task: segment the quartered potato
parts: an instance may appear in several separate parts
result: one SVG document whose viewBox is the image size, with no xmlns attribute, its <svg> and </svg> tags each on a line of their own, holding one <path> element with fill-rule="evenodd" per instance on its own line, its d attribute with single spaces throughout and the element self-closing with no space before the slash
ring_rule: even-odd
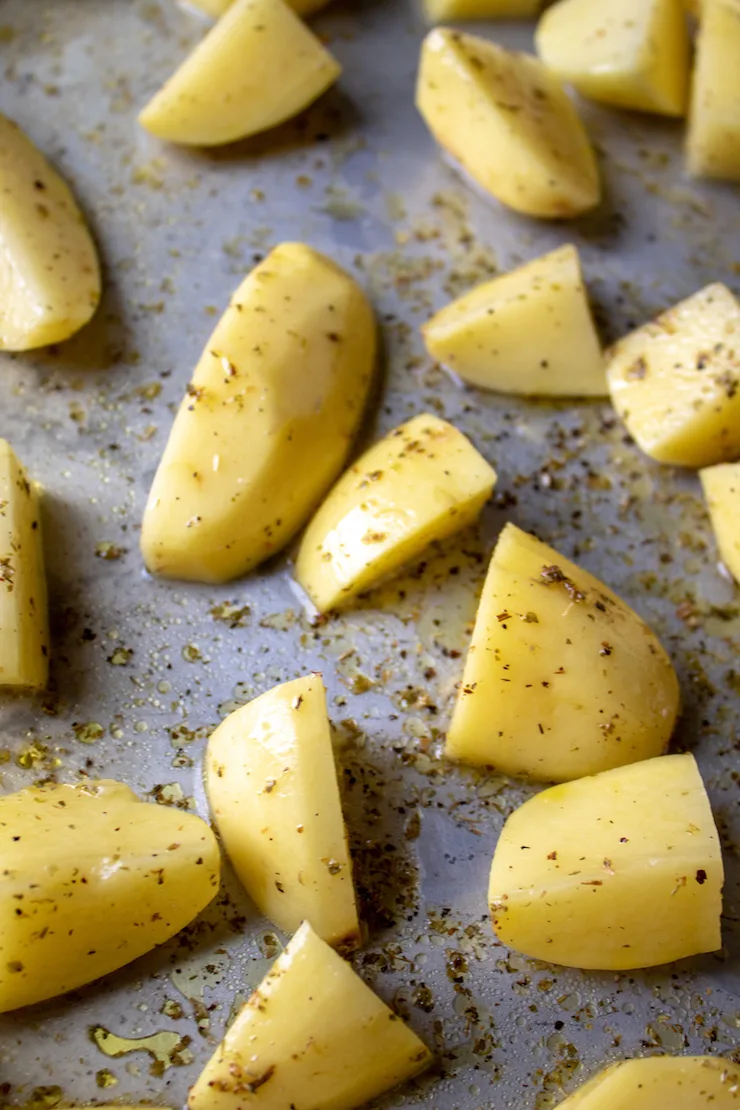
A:
<svg viewBox="0 0 740 1110">
<path fill-rule="evenodd" d="M 715 465 L 699 472 L 714 532 L 722 561 L 738 583 L 740 583 L 740 463 Z"/>
<path fill-rule="evenodd" d="M 214 18 L 220 18 L 232 4 L 235 0 L 186 0 L 190 5 L 199 9 Z M 300 17 L 306 17 L 325 7 L 329 0 L 288 0 L 289 5 Z"/>
<path fill-rule="evenodd" d="M 413 1032 L 370 990 L 349 965 L 306 924 L 301 927 L 229 1027 L 225 1037 L 191 1091 L 188 1102 L 189 1110 L 243 1110 L 248 1105 L 272 1110 L 319 1107 L 323 1110 L 352 1110 L 423 1070 L 431 1061 L 431 1054 Z"/>
<path fill-rule="evenodd" d="M 703 467 L 740 457 L 740 304 L 725 285 L 712 284 L 619 341 L 607 355 L 607 373 L 613 404 L 640 448 L 659 462 L 688 467 Z"/>
<path fill-rule="evenodd" d="M 60 342 L 70 337 L 91 319 L 100 300 L 101 286 L 97 253 L 83 216 L 68 186 L 16 124 L 0 114 L 0 290 L 0 350 L 22 351 Z"/>
<path fill-rule="evenodd" d="M 495 933 L 504 944 L 536 959 L 584 969 L 623 970 L 657 965 L 720 948 L 723 870 L 719 841 L 707 794 L 692 754 L 659 757 L 544 790 L 521 806 L 507 819 L 496 847 L 490 876 L 489 899 Z"/>
<path fill-rule="evenodd" d="M 128 963 L 175 935 L 215 897 L 219 883 L 220 856 L 213 832 L 199 817 L 173 808 L 143 803 L 122 783 L 110 781 L 90 782 L 78 786 L 48 784 L 0 797 L 0 1013 L 76 989 Z"/>
<path fill-rule="evenodd" d="M 320 675 L 313 674 L 276 687 L 229 715 L 210 737 L 206 758 L 206 784 L 210 807 L 222 841 L 237 874 L 259 909 L 285 932 L 294 933 L 305 919 L 323 940 L 346 951 L 358 945 L 360 932 L 350 857 L 339 792 L 323 683 Z"/>
<path fill-rule="evenodd" d="M 688 168 L 693 175 L 740 181 L 740 56 L 740 0 L 703 0 L 700 27 L 698 32 L 687 142 Z"/>
<path fill-rule="evenodd" d="M 668 745 L 680 707 L 679 685 L 672 664 L 654 633 L 636 613 L 601 582 L 539 540 L 508 523 L 498 540 L 484 585 L 463 677 L 447 736 L 446 755 L 453 759 L 543 781 L 565 781 L 662 754 Z"/>
<path fill-rule="evenodd" d="M 473 385 L 512 394 L 562 396 L 604 396 L 607 392 L 604 358 L 591 315 L 576 248 L 568 244 L 513 271 L 478 286 L 438 312 L 421 330 L 430 356 Z"/>
<path fill-rule="evenodd" d="M 559 1106 L 559 1110 L 737 1110 L 740 1105 L 740 1068 L 730 1058 L 713 1056 L 659 1056 L 621 1061 L 611 1065 L 577 1090 Z"/>
<path fill-rule="evenodd" d="M 0 687 L 44 688 L 48 680 L 49 646 L 46 585 L 39 505 L 39 490 L 28 479 L 25 471 L 7 441 L 0 439 Z"/>
<path fill-rule="evenodd" d="M 340 66 L 284 0 L 236 0 L 139 115 L 139 122 L 146 130 L 164 140 L 187 145 L 208 146 L 229 143 L 273 127 L 293 117 L 317 99 L 340 76 Z"/>
<path fill-rule="evenodd" d="M 449 20 L 479 20 L 509 18 L 525 18 L 537 15 L 542 8 L 544 0 L 423 0 L 424 12 L 429 22 L 437 22 Z"/>
<path fill-rule="evenodd" d="M 544 13 L 536 31 L 536 44 L 539 55 L 551 71 L 589 98 L 622 108 L 673 116 L 685 115 L 689 87 L 690 43 L 682 0 L 560 0 Z"/>
<path fill-rule="evenodd" d="M 450 536 L 474 521 L 492 492 L 497 475 L 462 433 L 436 416 L 425 413 L 400 426 L 366 452 L 339 480 L 307 527 L 296 560 L 296 578 L 321 613 L 334 609 L 398 571 L 431 543 Z"/>
<path fill-rule="evenodd" d="M 599 175 L 593 149 L 575 108 L 558 81 L 534 56 L 508 51 L 489 40 L 440 27 L 427 34 L 422 48 L 416 95 L 417 106 L 438 143 L 451 154 L 480 186 L 506 205 L 522 213 L 544 218 L 568 218 L 595 207 L 600 199 Z"/>
<path fill-rule="evenodd" d="M 287 243 L 276 248 L 243 281 L 204 349 L 179 411 L 152 486 L 142 525 L 141 545 L 147 567 L 154 575 L 208 582 L 222 582 L 242 575 L 281 549 L 299 529 L 341 469 L 361 419 L 375 366 L 375 327 L 372 309 L 354 280 L 330 260 L 303 244 Z"/>
</svg>

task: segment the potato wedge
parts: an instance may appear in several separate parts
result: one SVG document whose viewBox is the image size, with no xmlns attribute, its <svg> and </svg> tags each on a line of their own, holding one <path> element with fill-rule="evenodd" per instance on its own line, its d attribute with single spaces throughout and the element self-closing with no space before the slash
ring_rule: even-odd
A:
<svg viewBox="0 0 740 1110">
<path fill-rule="evenodd" d="M 219 883 L 220 858 L 216 840 L 208 825 L 195 815 L 159 805 L 142 803 L 125 785 L 111 780 L 77 786 L 48 784 L 0 797 L 0 1013 L 70 991 L 125 965 L 165 941 L 190 922 L 216 895 Z"/>
<path fill-rule="evenodd" d="M 725 285 L 712 284 L 619 341 L 607 354 L 607 375 L 613 404 L 640 448 L 659 462 L 688 467 L 704 467 L 740 457 L 740 304 Z"/>
<path fill-rule="evenodd" d="M 296 559 L 296 578 L 321 613 L 334 609 L 398 571 L 431 543 L 450 536 L 475 520 L 492 492 L 497 475 L 462 433 L 434 415 L 424 414 L 400 426 L 366 452 L 339 480 L 307 527 Z"/>
<path fill-rule="evenodd" d="M 187 0 L 188 4 L 201 10 L 206 14 L 216 19 L 223 15 L 235 0 Z M 331 0 L 287 0 L 290 7 L 302 18 L 308 17 L 326 6 Z"/>
<path fill-rule="evenodd" d="M 506 774 L 527 776 L 541 781 L 565 781 L 659 755 L 668 745 L 680 709 L 680 686 L 669 658 L 649 626 L 626 604 L 598 580 L 547 545 L 508 523 L 497 542 L 483 589 L 462 681 L 447 736 L 446 755 L 455 761 L 492 766 Z"/>
<path fill-rule="evenodd" d="M 544 790 L 508 817 L 496 847 L 490 876 L 489 899 L 494 930 L 504 945 L 537 959 L 584 969 L 624 970 L 662 964 L 699 953 L 715 951 L 721 946 L 720 921 L 724 873 L 718 835 L 706 791 L 692 754 L 662 756 Z"/>
<path fill-rule="evenodd" d="M 141 546 L 148 569 L 154 574 L 197 581 L 222 582 L 244 574 L 284 547 L 303 524 L 342 468 L 362 416 L 375 367 L 375 326 L 372 310 L 358 285 L 332 261 L 301 243 L 277 246 L 243 281 L 205 347 L 177 416 L 151 490 L 142 525 Z"/>
<path fill-rule="evenodd" d="M 240 880 L 262 913 L 287 933 L 294 933 L 305 919 L 322 939 L 346 952 L 359 945 L 360 931 L 351 862 L 341 804 L 323 683 L 320 675 L 313 674 L 276 687 L 229 715 L 210 736 L 206 757 L 206 786 L 211 810 L 219 835 Z"/>
<path fill-rule="evenodd" d="M 367 987 L 352 968 L 304 923 L 228 1029 L 226 1036 L 191 1090 L 188 1102 L 189 1110 L 244 1110 L 246 1093 L 250 1107 L 319 1107 L 323 1110 L 351 1110 L 424 1070 L 431 1061 L 431 1053 L 413 1032 Z"/>
<path fill-rule="evenodd" d="M 63 341 L 83 327 L 94 314 L 101 296 L 100 272 L 96 249 L 81 212 L 68 186 L 18 126 L 5 116 L 0 115 L 0 245 L 0 350 L 23 351 Z"/>
<path fill-rule="evenodd" d="M 512 52 L 482 38 L 438 27 L 427 35 L 422 46 L 415 104 L 436 140 L 483 189 L 514 210 L 541 218 L 569 218 L 594 208 L 600 201 L 599 172 L 590 142 L 575 107 L 555 77 L 534 56 Z"/>
<path fill-rule="evenodd" d="M 718 465 L 700 470 L 700 476 L 712 524 L 722 562 L 740 585 L 740 463 Z"/>
<path fill-rule="evenodd" d="M 560 0 L 544 13 L 536 31 L 536 48 L 545 65 L 562 80 L 571 84 L 584 96 L 617 107 L 671 116 L 683 116 L 686 112 L 689 87 L 690 43 L 682 0 L 572 0 Z"/>
<path fill-rule="evenodd" d="M 7 441 L 0 439 L 0 687 L 45 688 L 48 679 L 49 641 L 46 586 L 38 488 L 29 481 L 25 471 Z"/>
<path fill-rule="evenodd" d="M 236 0 L 138 116 L 141 126 L 163 140 L 186 145 L 211 146 L 229 143 L 266 130 L 293 117 L 317 99 L 338 78 L 342 68 L 284 0 Z"/>
<path fill-rule="evenodd" d="M 536 16 L 542 8 L 544 0 L 423 0 L 423 9 L 428 22 L 499 19 L 521 19 Z"/>
<path fill-rule="evenodd" d="M 704 0 L 698 34 L 687 139 L 688 170 L 695 176 L 740 181 L 740 68 L 737 61 L 740 56 L 740 0 Z"/>
<path fill-rule="evenodd" d="M 430 356 L 473 385 L 506 393 L 547 396 L 603 396 L 608 393 L 603 355 L 591 314 L 576 247 L 568 244 L 507 274 L 481 284 L 438 312 L 421 330 Z"/>
<path fill-rule="evenodd" d="M 559 1106 L 558 1110 L 671 1110 L 736 1110 L 740 1105 L 740 1069 L 731 1059 L 708 1056 L 686 1056 L 676 1057 L 660 1056 L 621 1061 L 608 1067 L 577 1090 Z"/>
</svg>

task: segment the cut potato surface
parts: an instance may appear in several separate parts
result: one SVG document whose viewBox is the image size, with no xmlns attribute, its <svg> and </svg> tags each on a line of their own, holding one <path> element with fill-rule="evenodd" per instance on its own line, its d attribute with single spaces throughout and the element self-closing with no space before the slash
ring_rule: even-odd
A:
<svg viewBox="0 0 740 1110">
<path fill-rule="evenodd" d="M 535 16 L 539 13 L 545 0 L 423 0 L 424 11 L 428 22 L 437 22 L 449 20 L 479 20 L 509 18 L 517 19 Z"/>
<path fill-rule="evenodd" d="M 0 350 L 22 351 L 60 342 L 70 337 L 88 322 L 96 310 L 101 294 L 100 275 L 96 249 L 81 212 L 68 186 L 19 127 L 5 116 L 0 115 L 0 284 Z"/>
<path fill-rule="evenodd" d="M 225 13 L 228 8 L 232 6 L 234 0 L 185 0 L 189 5 L 199 9 L 208 15 L 216 19 Z M 329 0 L 287 0 L 290 7 L 301 17 L 306 17 L 325 7 Z"/>
<path fill-rule="evenodd" d="M 35 1003 L 78 987 L 125 965 L 174 935 L 194 918 L 217 894 L 220 866 L 218 846 L 210 828 L 197 816 L 159 805 L 142 803 L 125 785 L 111 780 L 80 785 L 44 785 L 0 797 L 0 1012 Z"/>
<path fill-rule="evenodd" d="M 489 901 L 495 933 L 504 944 L 536 959 L 586 969 L 623 970 L 657 965 L 720 948 L 723 871 L 719 840 L 706 792 L 693 755 L 663 756 L 548 789 L 526 802 L 507 819 L 496 848 L 490 876 Z"/>
<path fill-rule="evenodd" d="M 547 67 L 563 80 L 573 84 L 584 96 L 618 107 L 673 116 L 685 115 L 689 85 L 690 45 L 688 30 L 681 0 L 561 0 L 546 11 L 539 24 L 536 35 L 537 51 Z"/>
<path fill-rule="evenodd" d="M 558 1110 L 736 1110 L 740 1105 L 740 1069 L 731 1059 L 706 1056 L 693 1056 L 676 1057 L 660 1056 L 619 1062 L 608 1067 L 559 1105 Z"/>
<path fill-rule="evenodd" d="M 740 0 L 704 0 L 697 43 L 687 143 L 688 169 L 694 175 L 740 181 L 740 176 L 740 52 Z"/>
<path fill-rule="evenodd" d="M 478 286 L 438 312 L 422 329 L 428 353 L 473 385 L 512 394 L 562 396 L 602 396 L 608 393 L 604 359 L 589 307 L 576 248 L 568 244 L 513 271 Z"/>
<path fill-rule="evenodd" d="M 421 553 L 430 543 L 444 539 L 473 522 L 490 496 L 496 480 L 495 472 L 460 431 L 436 416 L 424 414 L 400 426 L 366 452 L 338 481 L 308 526 L 296 559 L 296 578 L 321 613 L 336 608 L 393 574 Z"/>
<path fill-rule="evenodd" d="M 431 1061 L 431 1054 L 417 1036 L 371 991 L 344 960 L 333 949 L 324 943 L 306 923 L 302 926 L 230 1026 L 225 1037 L 191 1091 L 188 1103 L 190 1110 L 242 1110 L 248 1104 L 272 1110 L 316 1110 L 352 1110 L 425 1069 Z"/>
<path fill-rule="evenodd" d="M 545 781 L 564 781 L 662 754 L 668 744 L 680 707 L 679 685 L 671 662 L 654 633 L 638 615 L 600 581 L 534 537 L 508 523 L 498 540 L 484 585 L 460 689 L 447 736 L 446 756 L 463 762 L 491 766 L 507 774 L 522 775 Z"/>
<path fill-rule="evenodd" d="M 740 304 L 725 285 L 712 284 L 619 341 L 607 355 L 607 373 L 613 404 L 640 448 L 659 462 L 688 467 L 704 467 L 740 457 Z"/>
<path fill-rule="evenodd" d="M 293 537 L 341 470 L 361 419 L 375 367 L 375 322 L 367 299 L 352 278 L 327 258 L 303 244 L 284 244 L 274 249 L 243 281 L 207 344 L 180 408 L 152 487 L 142 523 L 141 545 L 147 567 L 153 574 L 198 581 L 221 582 L 243 575 L 280 549 Z"/>
<path fill-rule="evenodd" d="M 417 106 L 437 142 L 452 155 L 480 186 L 506 205 L 522 213 L 544 218 L 573 217 L 596 206 L 600 199 L 599 173 L 592 147 L 575 108 L 558 81 L 534 56 L 509 51 L 485 39 L 439 27 L 428 34 L 422 48 L 416 98 Z"/>
<path fill-rule="evenodd" d="M 334 760 L 324 687 L 321 676 L 314 674 L 276 687 L 228 716 L 209 738 L 206 760 L 206 783 L 209 802 L 221 839 L 239 878 L 261 911 L 287 933 L 293 933 L 305 919 L 323 940 L 347 951 L 359 944 L 360 932 L 350 858 Z"/>
<path fill-rule="evenodd" d="M 702 470 L 700 476 L 714 532 L 722 561 L 738 583 L 740 583 L 740 463 L 734 464 L 722 464 Z"/>
<path fill-rule="evenodd" d="M 284 0 L 236 0 L 141 113 L 138 120 L 145 129 L 164 140 L 187 145 L 209 146 L 228 143 L 268 129 L 296 115 L 320 96 L 340 76 L 340 66 Z"/>
</svg>

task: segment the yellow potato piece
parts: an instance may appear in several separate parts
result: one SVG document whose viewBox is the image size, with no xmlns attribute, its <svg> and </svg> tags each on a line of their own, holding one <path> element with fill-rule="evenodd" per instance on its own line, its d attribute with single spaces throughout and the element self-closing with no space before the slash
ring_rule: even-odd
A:
<svg viewBox="0 0 740 1110">
<path fill-rule="evenodd" d="M 266 130 L 293 117 L 317 99 L 338 77 L 342 68 L 284 0 L 236 0 L 139 115 L 139 122 L 144 128 L 161 139 L 187 145 L 210 146 L 228 143 Z"/>
<path fill-rule="evenodd" d="M 699 473 L 708 507 L 709 513 L 722 561 L 738 583 L 740 583 L 740 463 L 718 465 L 704 469 Z"/>
<path fill-rule="evenodd" d="M 576 248 L 568 244 L 513 271 L 478 286 L 438 312 L 421 330 L 429 355 L 474 385 L 511 394 L 562 396 L 602 396 L 608 393 L 603 354 L 591 315 Z"/>
<path fill-rule="evenodd" d="M 300 528 L 342 468 L 362 415 L 375 366 L 375 326 L 372 310 L 356 282 L 330 260 L 301 243 L 277 246 L 243 281 L 206 346 L 176 418 L 148 500 L 142 526 L 141 545 L 147 567 L 155 575 L 219 583 L 242 575 L 281 549 Z"/>
<path fill-rule="evenodd" d="M 175 935 L 211 901 L 218 890 L 220 861 L 217 843 L 208 825 L 195 815 L 163 806 L 143 803 L 122 783 L 101 780 L 77 786 L 49 784 L 0 797 L 0 1012 L 35 1003 L 81 986 L 125 965 Z"/>
<path fill-rule="evenodd" d="M 426 413 L 397 428 L 370 449 L 342 476 L 308 525 L 296 560 L 296 578 L 321 613 L 336 608 L 395 573 L 420 554 L 430 543 L 448 537 L 474 521 L 491 494 L 496 478 L 495 472 L 460 431 L 437 417 Z"/>
<path fill-rule="evenodd" d="M 697 42 L 687 141 L 688 168 L 692 175 L 740 181 L 740 56 L 740 0 L 704 0 Z"/>
<path fill-rule="evenodd" d="M 689 83 L 690 43 L 682 0 L 561 0 L 543 14 L 536 32 L 536 48 L 545 65 L 562 80 L 571 83 L 583 95 L 597 101 L 623 108 L 681 117 L 686 111 Z"/>
<path fill-rule="evenodd" d="M 447 736 L 447 757 L 545 781 L 565 781 L 661 754 L 668 745 L 680 707 L 679 685 L 672 664 L 654 633 L 640 617 L 600 581 L 534 537 L 508 523 L 498 540 L 484 585 L 463 677 Z"/>
<path fill-rule="evenodd" d="M 545 0 L 423 0 L 423 7 L 428 22 L 438 22 L 450 20 L 478 20 L 510 18 L 514 19 L 531 17 L 539 14 Z"/>
<path fill-rule="evenodd" d="M 277 686 L 228 716 L 210 737 L 206 758 L 206 784 L 210 807 L 218 832 L 239 878 L 259 909 L 285 932 L 294 933 L 305 919 L 323 940 L 345 951 L 358 947 L 360 932 L 350 857 L 339 792 L 323 683 L 319 675 L 314 674 Z"/>
<path fill-rule="evenodd" d="M 607 374 L 613 404 L 640 448 L 659 462 L 686 467 L 703 467 L 740 457 L 740 304 L 724 285 L 712 284 L 619 341 L 607 355 Z"/>
<path fill-rule="evenodd" d="M 47 600 L 38 488 L 29 482 L 25 471 L 8 443 L 0 438 L 0 686 L 42 688 L 47 685 L 49 646 Z"/>
<path fill-rule="evenodd" d="M 216 19 L 223 15 L 235 0 L 185 0 L 189 5 L 199 9 L 208 15 Z M 326 6 L 329 0 L 288 0 L 289 6 L 300 16 L 306 18 Z"/>
<path fill-rule="evenodd" d="M 559 1105 L 558 1110 L 736 1110 L 740 1105 L 740 1069 L 731 1059 L 706 1056 L 688 1056 L 676 1057 L 660 1056 L 622 1061 L 608 1067 Z"/>
<path fill-rule="evenodd" d="M 505 822 L 493 859 L 488 896 L 495 933 L 505 945 L 536 959 L 584 969 L 624 970 L 662 964 L 699 953 L 715 951 L 721 946 L 720 921 L 724 872 L 718 836 L 706 791 L 692 754 L 662 756 L 544 790 L 515 811 Z"/>
<path fill-rule="evenodd" d="M 600 181 L 594 153 L 578 113 L 557 79 L 533 56 L 509 51 L 485 39 L 439 27 L 426 36 L 422 48 L 416 95 L 416 105 L 436 140 L 482 188 L 516 211 L 543 218 L 564 218 L 578 215 L 596 206 L 600 199 Z"/>
<path fill-rule="evenodd" d="M 91 319 L 99 302 L 101 292 L 99 266 L 95 247 L 80 210 L 69 188 L 43 155 L 14 122 L 0 114 L 0 289 L 0 350 L 22 351 L 60 342 L 70 337 Z"/>
<path fill-rule="evenodd" d="M 189 1110 L 243 1110 L 247 1103 L 268 1110 L 284 1110 L 289 1107 L 319 1107 L 323 1110 L 351 1110 L 422 1071 L 431 1061 L 431 1054 L 417 1036 L 370 990 L 348 964 L 307 925 L 303 924 L 231 1025 L 225 1037 L 189 1094 Z"/>
</svg>

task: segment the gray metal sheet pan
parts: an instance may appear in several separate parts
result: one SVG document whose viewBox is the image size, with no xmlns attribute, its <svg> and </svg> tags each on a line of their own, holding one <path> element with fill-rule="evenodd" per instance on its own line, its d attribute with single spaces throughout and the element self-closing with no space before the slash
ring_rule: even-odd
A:
<svg viewBox="0 0 740 1110">
<path fill-rule="evenodd" d="M 417 329 L 431 310 L 478 279 L 569 240 L 578 244 L 607 339 L 711 280 L 740 283 L 740 195 L 730 187 L 692 183 L 683 175 L 680 125 L 583 106 L 601 157 L 607 198 L 597 214 L 567 225 L 536 223 L 507 212 L 474 192 L 441 159 L 413 106 L 412 94 L 422 23 L 408 3 L 362 0 L 326 11 L 315 22 L 345 67 L 340 84 L 300 120 L 266 136 L 209 154 L 163 147 L 138 129 L 134 114 L 204 30 L 201 18 L 168 0 L 4 0 L 0 6 L 0 108 L 19 122 L 71 179 L 95 230 L 105 262 L 106 292 L 101 310 L 86 332 L 53 351 L 0 359 L 0 427 L 46 489 L 45 520 L 54 627 L 52 692 L 41 698 L 0 700 L 1 788 L 7 791 L 49 776 L 73 782 L 81 774 L 118 776 L 140 792 L 205 812 L 199 773 L 206 734 L 229 709 L 286 678 L 320 669 L 329 687 L 350 828 L 369 939 L 354 962 L 367 981 L 435 1046 L 437 1071 L 390 1096 L 384 1105 L 543 1110 L 604 1061 L 642 1052 L 737 1052 L 740 1041 L 739 775 L 740 595 L 717 571 L 717 556 L 696 478 L 651 464 L 626 438 L 608 404 L 538 404 L 462 390 L 427 359 Z M 676 744 L 696 750 L 723 834 L 727 867 L 725 953 L 639 974 L 586 974 L 529 961 L 495 944 L 486 917 L 486 875 L 500 824 L 530 788 L 442 763 L 438 753 L 488 554 L 505 519 L 532 529 L 602 577 L 654 624 L 675 658 L 686 706 Z M 458 538 L 343 615 L 313 628 L 291 584 L 289 555 L 223 589 L 153 581 L 143 573 L 136 542 L 145 497 L 177 403 L 216 317 L 253 259 L 286 238 L 307 240 L 348 266 L 370 290 L 383 326 L 386 362 L 383 389 L 365 432 L 368 439 L 419 410 L 433 409 L 460 425 L 496 466 L 500 483 L 479 529 Z M 178 1107 L 237 1003 L 260 978 L 282 942 L 227 876 L 222 897 L 180 938 L 120 972 L 68 997 L 0 1018 L 0 1102 L 29 1108 L 112 1100 Z M 507 45 L 531 46 L 531 26 L 498 24 L 485 29 Z"/>
</svg>

